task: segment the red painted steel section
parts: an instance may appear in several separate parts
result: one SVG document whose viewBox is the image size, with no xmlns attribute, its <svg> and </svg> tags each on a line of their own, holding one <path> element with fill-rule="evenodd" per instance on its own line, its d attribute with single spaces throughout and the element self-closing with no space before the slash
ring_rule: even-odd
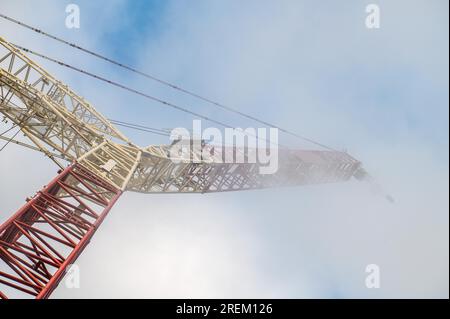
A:
<svg viewBox="0 0 450 319">
<path fill-rule="evenodd" d="M 40 191 L 0 227 L 0 300 L 12 297 L 20 298 L 32 296 L 38 299 L 48 298 L 64 276 L 68 266 L 74 262 L 84 249 L 110 210 L 122 193 L 119 189 L 93 174 L 78 164 L 73 164 L 64 170 L 44 188 Z"/>
</svg>

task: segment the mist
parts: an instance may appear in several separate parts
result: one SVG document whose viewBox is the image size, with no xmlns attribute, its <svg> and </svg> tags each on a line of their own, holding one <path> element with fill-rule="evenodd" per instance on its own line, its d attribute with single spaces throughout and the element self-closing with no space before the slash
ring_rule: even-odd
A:
<svg viewBox="0 0 450 319">
<path fill-rule="evenodd" d="M 37 6 L 27 1 L 2 0 L 0 11 L 88 48 L 125 61 L 149 73 L 233 107 L 349 153 L 362 162 L 365 168 L 395 200 L 393 204 L 372 192 L 369 185 L 356 181 L 335 184 L 217 194 L 174 194 L 149 195 L 126 193 L 115 206 L 77 262 L 80 269 L 80 289 L 68 289 L 62 281 L 52 298 L 448 298 L 449 294 L 448 105 L 448 1 L 374 1 L 381 7 L 381 28 L 369 31 L 364 25 L 366 1 L 195 1 L 167 1 L 146 7 L 141 3 L 121 1 L 96 2 L 78 1 L 81 14 L 81 29 L 75 30 L 64 28 L 65 4 L 57 1 L 43 1 Z M 70 62 L 204 114 L 244 128 L 258 125 L 119 69 L 0 20 L 0 36 L 10 41 Z M 191 127 L 193 118 L 40 60 L 34 59 L 52 74 L 66 83 L 108 117 L 160 128 Z M 56 174 L 57 168 L 41 154 L 11 144 L 0 153 L 0 223 L 5 220 Z M 367 289 L 365 267 L 370 264 L 380 265 L 381 288 Z M 141 146 L 170 142 L 161 137 L 122 130 Z M 302 149 L 317 148 L 309 143 L 280 134 L 280 143 Z"/>
</svg>

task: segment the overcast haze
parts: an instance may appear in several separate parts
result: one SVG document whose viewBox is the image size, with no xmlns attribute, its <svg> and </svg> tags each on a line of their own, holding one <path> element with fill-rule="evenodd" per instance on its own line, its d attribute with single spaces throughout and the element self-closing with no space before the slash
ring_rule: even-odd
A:
<svg viewBox="0 0 450 319">
<path fill-rule="evenodd" d="M 74 1 L 81 9 L 81 28 L 77 30 L 65 28 L 65 7 L 69 1 L 0 1 L 0 12 L 126 63 L 191 90 L 339 149 L 345 149 L 363 163 L 365 167 L 396 200 L 394 205 L 372 193 L 369 186 L 355 181 L 337 184 L 220 194 L 147 195 L 127 193 L 120 199 L 77 262 L 81 271 L 81 289 L 67 289 L 63 282 L 53 294 L 53 298 L 173 298 L 365 298 L 430 297 L 449 298 L 449 235 L 448 44 L 448 1 L 191 1 Z M 0 37 L 36 50 L 185 106 L 197 112 L 243 127 L 258 125 L 124 71 L 0 19 Z M 66 83 L 108 117 L 159 128 L 192 127 L 191 117 L 41 60 L 34 59 L 51 73 Z M 55 176 L 57 168 L 41 154 L 9 144 L 0 154 L 0 222 L 6 220 L 31 195 Z M 381 8 L 381 29 L 372 30 L 365 27 L 365 6 L 376 2 Z M 367 289 L 365 285 L 365 266 L 376 263 L 381 268 L 381 289 Z M 121 130 L 140 145 L 167 143 L 165 138 L 133 131 Z M 295 148 L 312 148 L 306 143 L 280 134 L 280 142 Z"/>
</svg>

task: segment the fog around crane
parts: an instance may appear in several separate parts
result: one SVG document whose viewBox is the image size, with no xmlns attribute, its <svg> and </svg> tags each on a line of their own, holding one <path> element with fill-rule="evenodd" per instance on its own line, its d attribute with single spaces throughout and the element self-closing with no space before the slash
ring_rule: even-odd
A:
<svg viewBox="0 0 450 319">
<path fill-rule="evenodd" d="M 365 3 L 358 1 L 339 3 L 329 1 L 243 2 L 179 1 L 134 5 L 125 1 L 109 1 L 108 5 L 78 0 L 81 13 L 80 30 L 67 29 L 64 24 L 65 4 L 57 1 L 45 1 L 38 8 L 25 1 L 2 1 L 1 11 L 121 60 L 125 60 L 151 73 L 297 131 L 356 156 L 383 187 L 396 198 L 394 205 L 373 194 L 370 187 L 358 182 L 239 193 L 196 195 L 144 195 L 127 193 L 113 210 L 77 263 L 81 273 L 81 288 L 72 290 L 60 285 L 53 296 L 62 298 L 116 297 L 187 298 L 240 297 L 275 298 L 330 297 L 448 297 L 448 3 L 444 1 L 378 1 L 382 14 L 380 30 L 368 30 L 365 25 Z M 157 127 L 191 127 L 192 119 L 52 65 L 41 64 L 90 101 L 104 115 Z M 255 124 L 216 110 L 204 104 L 101 62 L 0 21 L 1 36 L 87 68 L 208 114 L 222 117 L 243 128 Z M 31 195 L 55 175 L 56 167 L 40 154 L 10 144 L 0 155 L 0 220 L 4 220 Z M 364 283 L 368 264 L 378 264 L 381 271 L 381 288 L 368 290 Z M 168 143 L 167 138 L 130 132 L 125 132 L 141 145 Z M 280 142 L 299 148 L 315 147 L 286 137 L 280 137 Z"/>
</svg>

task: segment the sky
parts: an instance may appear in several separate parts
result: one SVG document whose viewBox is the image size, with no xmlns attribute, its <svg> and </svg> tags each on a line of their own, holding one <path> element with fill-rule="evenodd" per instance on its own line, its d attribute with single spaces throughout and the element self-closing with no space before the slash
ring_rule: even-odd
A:
<svg viewBox="0 0 450 319">
<path fill-rule="evenodd" d="M 449 212 L 448 2 L 443 0 L 423 1 L 255 1 L 182 1 L 72 1 L 80 6 L 81 24 L 79 29 L 65 28 L 65 6 L 71 2 L 47 0 L 41 2 L 0 0 L 0 12 L 117 60 L 125 62 L 158 77 L 341 150 L 345 150 L 358 159 L 396 201 L 392 204 L 373 194 L 368 185 L 354 181 L 336 184 L 206 195 L 189 194 L 151 195 L 126 193 L 112 210 L 90 244 L 77 261 L 80 271 L 80 288 L 70 289 L 62 283 L 53 294 L 53 298 L 449 298 L 449 292 Z M 0 19 L 0 36 L 10 41 L 63 60 L 199 112 L 241 127 L 258 127 L 258 124 L 228 113 L 50 40 Z M 159 128 L 191 127 L 193 118 L 41 60 L 36 61 L 88 100 L 107 117 Z M 23 204 L 25 200 L 56 175 L 57 168 L 41 154 L 11 144 L 0 153 L 0 222 L 4 221 Z M 121 130 L 139 145 L 168 143 L 167 138 L 125 130 Z M 380 29 L 366 29 L 366 5 L 376 3 L 380 8 Z M 367 289 L 365 267 L 376 263 L 380 269 L 381 288 Z M 280 134 L 280 142 L 293 148 L 309 149 L 314 146 Z"/>
</svg>

